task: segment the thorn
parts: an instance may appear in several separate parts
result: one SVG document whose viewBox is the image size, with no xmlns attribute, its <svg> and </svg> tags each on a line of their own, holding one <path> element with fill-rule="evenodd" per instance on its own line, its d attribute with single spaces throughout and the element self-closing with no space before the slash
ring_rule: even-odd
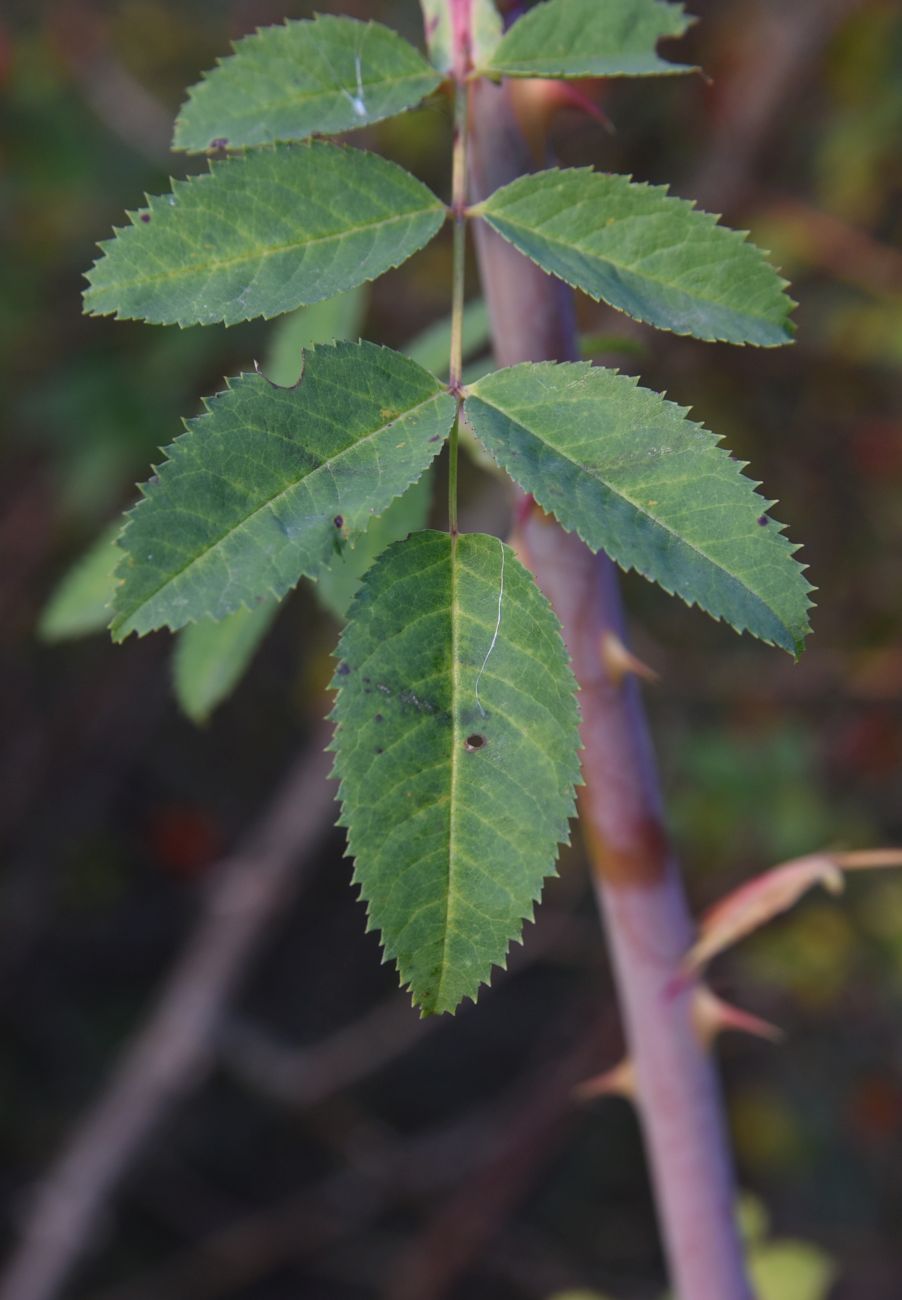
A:
<svg viewBox="0 0 902 1300">
<path fill-rule="evenodd" d="M 608 1071 L 593 1077 L 576 1086 L 573 1093 L 581 1101 L 588 1101 L 604 1096 L 621 1096 L 634 1101 L 636 1094 L 635 1070 L 631 1058 L 625 1057 L 620 1063 Z"/>
<path fill-rule="evenodd" d="M 616 135 L 616 128 L 613 122 L 596 101 L 576 87 L 565 82 L 555 82 L 559 97 L 563 104 L 572 106 L 582 111 L 600 123 L 609 135 Z"/>
<path fill-rule="evenodd" d="M 620 686 L 627 675 L 631 674 L 653 684 L 660 681 L 659 674 L 633 654 L 615 633 L 608 631 L 601 636 L 600 653 L 602 664 L 615 685 Z"/>
<path fill-rule="evenodd" d="M 731 1031 L 745 1033 L 775 1043 L 783 1040 L 784 1032 L 778 1027 L 719 998 L 707 986 L 700 986 L 696 991 L 693 1009 L 694 1018 L 699 1038 L 706 1047 L 710 1046 L 721 1033 Z"/>
<path fill-rule="evenodd" d="M 715 956 L 789 909 L 811 888 L 819 884 L 833 894 L 840 894 L 844 887 L 843 867 L 848 865 L 848 855 L 817 854 L 786 863 L 746 882 L 708 910 L 699 925 L 699 937 L 685 958 L 685 970 L 689 973 L 700 971 Z"/>
<path fill-rule="evenodd" d="M 519 500 L 516 507 L 515 522 L 515 527 L 518 531 L 529 520 L 536 506 L 535 498 L 529 494 L 524 494 Z"/>
</svg>

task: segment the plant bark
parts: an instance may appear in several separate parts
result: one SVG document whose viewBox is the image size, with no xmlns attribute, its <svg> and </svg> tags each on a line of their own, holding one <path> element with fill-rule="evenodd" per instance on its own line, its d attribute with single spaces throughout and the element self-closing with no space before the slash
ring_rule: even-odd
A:
<svg viewBox="0 0 902 1300">
<path fill-rule="evenodd" d="M 679 869 L 666 829 L 658 775 L 636 677 L 613 670 L 602 649 L 612 636 L 624 641 L 624 623 L 616 569 L 605 555 L 596 556 L 525 501 L 519 512 L 517 546 L 560 616 L 581 693 L 584 787 L 581 800 L 581 820 L 599 906 L 605 922 L 635 1078 L 636 1100 L 643 1128 L 672 1281 L 681 1300 L 751 1300 L 735 1218 L 735 1185 L 719 1084 L 714 1065 L 697 1032 L 692 1011 L 697 988 L 680 978 L 681 962 L 695 934 Z M 490 312 L 496 360 L 501 367 L 527 361 L 577 359 L 571 294 L 479 222 L 476 240 L 484 290 Z M 511 106 L 509 89 L 481 81 L 474 86 L 471 146 L 471 201 L 477 202 L 533 165 Z"/>
</svg>

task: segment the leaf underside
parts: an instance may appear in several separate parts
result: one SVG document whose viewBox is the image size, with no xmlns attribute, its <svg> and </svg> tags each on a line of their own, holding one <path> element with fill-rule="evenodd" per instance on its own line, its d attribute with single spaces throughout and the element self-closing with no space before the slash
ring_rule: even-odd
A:
<svg viewBox="0 0 902 1300">
<path fill-rule="evenodd" d="M 173 183 L 171 194 L 149 198 L 147 208 L 131 215 L 133 223 L 99 246 L 102 252 L 89 274 L 84 306 L 89 313 L 161 324 L 232 324 L 261 316 L 268 318 L 346 291 L 403 263 L 435 235 L 445 220 L 445 207 L 421 182 L 393 163 L 367 152 L 320 141 L 297 145 L 279 145 L 211 163 L 206 174 Z"/>
<path fill-rule="evenodd" d="M 291 21 L 262 29 L 236 43 L 234 54 L 219 62 L 190 92 L 176 122 L 174 148 L 194 153 L 227 148 L 236 149 L 304 139 L 313 134 L 333 134 L 350 131 L 395 115 L 416 105 L 440 84 L 441 76 L 398 34 L 379 23 L 358 21 L 350 18 L 318 15 L 313 20 Z"/>
<path fill-rule="evenodd" d="M 358 338 L 367 307 L 368 289 L 364 286 L 358 286 L 350 291 L 300 309 L 278 319 L 270 329 L 263 368 L 265 376 L 274 384 L 285 387 L 296 384 L 302 371 L 304 351 L 318 344 L 329 343 L 336 340 Z"/>
<path fill-rule="evenodd" d="M 688 418 L 686 410 L 637 385 L 635 379 L 585 363 L 561 364 L 520 365 L 485 377 L 470 388 L 464 412 L 478 438 L 513 479 L 568 530 L 576 532 L 594 551 L 603 550 L 625 568 L 631 568 L 732 626 L 798 655 L 808 629 L 809 585 L 781 526 L 766 513 L 770 505 L 710 432 Z"/>
<path fill-rule="evenodd" d="M 574 683 L 556 618 L 531 577 L 499 539 L 477 534 L 461 535 L 455 547 L 448 533 L 424 532 L 391 546 L 368 573 L 355 600 L 338 649 L 335 766 L 357 882 L 368 905 L 369 927 L 380 931 L 387 959 L 396 961 L 401 980 L 425 1014 L 452 1011 L 463 998 L 473 998 L 531 917 L 545 877 L 553 871 L 558 844 L 567 838 L 578 772 L 578 719 Z"/>
<path fill-rule="evenodd" d="M 475 209 L 491 227 L 545 270 L 585 293 L 647 324 L 703 340 L 772 347 L 792 341 L 790 317 L 794 304 L 785 292 L 786 283 L 744 234 L 719 225 L 716 217 L 668 194 L 666 188 L 631 181 L 628 176 L 596 173 L 588 169 L 552 170 L 522 177 L 500 190 Z"/>
<path fill-rule="evenodd" d="M 37 633 L 43 641 L 53 642 L 75 639 L 104 629 L 108 626 L 115 584 L 114 573 L 122 555 L 115 542 L 122 528 L 122 520 L 115 520 L 76 561 L 55 588 L 42 612 Z"/>
<path fill-rule="evenodd" d="M 426 470 L 442 446 L 454 417 L 454 401 L 433 376 L 396 352 L 368 343 L 340 343 L 311 350 L 299 385 L 281 390 L 258 374 L 243 375 L 207 403 L 207 412 L 187 424 L 187 432 L 166 450 L 169 458 L 143 490 L 145 497 L 131 513 L 120 543 L 126 552 L 119 569 L 112 630 L 116 640 L 166 625 L 172 629 L 205 618 L 219 619 L 269 593 L 281 597 L 304 575 L 316 578 L 336 554 Z"/>
<path fill-rule="evenodd" d="M 564 78 L 632 76 L 687 73 L 694 68 L 666 61 L 657 54 L 657 42 L 662 38 L 682 36 L 694 20 L 685 14 L 682 4 L 666 3 L 661 0 L 545 0 L 513 24 L 482 68 L 486 73 L 517 77 Z"/>
<path fill-rule="evenodd" d="M 252 609 L 239 609 L 220 622 L 204 620 L 182 630 L 177 639 L 173 659 L 173 682 L 176 698 L 186 715 L 198 724 L 206 722 L 216 707 L 229 696 L 247 669 L 253 657 L 270 628 L 279 609 L 278 603 L 272 598 L 264 598 Z"/>
</svg>

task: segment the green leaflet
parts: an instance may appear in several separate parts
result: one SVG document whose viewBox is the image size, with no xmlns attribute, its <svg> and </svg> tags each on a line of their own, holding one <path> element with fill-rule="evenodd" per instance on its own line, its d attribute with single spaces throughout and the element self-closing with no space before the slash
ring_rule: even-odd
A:
<svg viewBox="0 0 902 1300">
<path fill-rule="evenodd" d="M 361 580 L 376 559 L 391 543 L 425 527 L 430 509 L 433 487 L 433 473 L 429 470 L 422 478 L 395 500 L 384 513 L 372 519 L 364 534 L 355 545 L 346 547 L 334 558 L 316 582 L 316 592 L 322 604 L 341 622 L 345 621 L 351 601 L 359 588 Z"/>
<path fill-rule="evenodd" d="M 719 225 L 715 216 L 695 209 L 691 203 L 668 195 L 666 188 L 633 182 L 627 176 L 595 173 L 589 169 L 552 170 L 520 178 L 472 209 L 473 215 L 484 217 L 490 226 L 544 269 L 594 298 L 653 326 L 705 340 L 773 347 L 792 340 L 791 300 L 785 292 L 786 283 L 744 234 Z"/>
<path fill-rule="evenodd" d="M 809 586 L 780 525 L 765 513 L 773 503 L 764 500 L 712 434 L 686 417 L 686 411 L 623 375 L 585 363 L 563 364 L 520 365 L 485 377 L 470 388 L 464 412 L 479 439 L 521 487 L 596 551 L 603 550 L 625 568 L 631 568 L 735 627 L 797 655 L 808 630 Z"/>
<path fill-rule="evenodd" d="M 682 4 L 653 0 L 546 0 L 515 22 L 480 69 L 485 73 L 516 77 L 563 78 L 635 76 L 693 72 L 693 67 L 668 62 L 657 55 L 656 46 L 661 38 L 682 36 L 693 21 L 684 11 Z"/>
<path fill-rule="evenodd" d="M 376 22 L 363 23 L 349 17 L 321 16 L 264 28 L 238 42 L 232 55 L 223 60 L 191 89 L 175 125 L 174 148 L 194 152 L 227 148 L 236 149 L 303 139 L 313 134 L 333 134 L 353 130 L 410 109 L 436 88 L 442 79 L 412 46 L 391 30 Z"/>
<path fill-rule="evenodd" d="M 89 273 L 84 308 L 91 314 L 163 324 L 231 324 L 261 316 L 268 318 L 343 292 L 403 263 L 435 235 L 445 220 L 445 207 L 422 183 L 396 165 L 366 152 L 319 141 L 298 145 L 279 145 L 209 164 L 209 173 L 173 183 L 171 194 L 149 198 L 147 208 L 131 216 L 133 223 L 99 246 L 103 252 Z"/>
<path fill-rule="evenodd" d="M 573 679 L 557 621 L 531 577 L 498 538 L 461 534 L 455 547 L 448 534 L 424 531 L 390 547 L 368 573 L 355 600 L 338 649 L 335 766 L 357 882 L 368 905 L 369 927 L 380 930 L 386 956 L 396 961 L 401 979 L 425 1014 L 452 1011 L 464 997 L 474 998 L 531 915 L 574 810 L 574 786 L 578 779 L 578 716 Z"/>
<path fill-rule="evenodd" d="M 443 445 L 454 417 L 454 401 L 433 376 L 401 355 L 369 343 L 318 346 L 309 353 L 301 380 L 293 389 L 276 388 L 260 374 L 243 375 L 207 403 L 207 412 L 187 424 L 188 432 L 167 448 L 169 458 L 142 489 L 145 497 L 131 513 L 120 543 L 127 553 L 120 566 L 112 629 L 115 639 L 165 626 L 173 629 L 204 618 L 218 619 L 270 592 L 280 598 L 304 575 L 315 578 L 337 553 L 425 471 Z"/>
<path fill-rule="evenodd" d="M 279 609 L 278 603 L 270 598 L 263 598 L 253 609 L 238 609 L 222 621 L 204 620 L 185 628 L 177 638 L 173 660 L 173 683 L 176 697 L 183 711 L 197 724 L 206 722 L 216 707 L 227 698 L 243 675 L 272 624 Z"/>
<path fill-rule="evenodd" d="M 114 588 L 114 573 L 122 553 L 115 544 L 122 527 L 122 520 L 117 520 L 104 530 L 68 571 L 56 587 L 42 612 L 37 629 L 41 640 L 52 642 L 74 639 L 102 630 L 108 625 Z"/>
<path fill-rule="evenodd" d="M 443 73 L 449 72 L 453 65 L 453 45 L 448 0 L 421 0 L 428 51 L 432 63 Z M 470 0 L 473 48 L 471 52 L 474 63 L 479 64 L 489 59 L 502 36 L 502 20 L 493 0 Z"/>
</svg>

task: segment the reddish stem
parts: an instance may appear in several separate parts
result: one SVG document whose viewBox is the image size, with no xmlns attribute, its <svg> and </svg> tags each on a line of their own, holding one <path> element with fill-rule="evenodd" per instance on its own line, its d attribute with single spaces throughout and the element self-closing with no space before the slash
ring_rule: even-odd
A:
<svg viewBox="0 0 902 1300">
<path fill-rule="evenodd" d="M 453 49 L 453 70 L 455 79 L 460 82 L 466 78 L 472 68 L 472 0 L 448 0 L 450 7 Z"/>
<path fill-rule="evenodd" d="M 734 1214 L 735 1187 L 718 1080 L 711 1059 L 699 1040 L 691 1012 L 695 983 L 676 980 L 694 931 L 678 867 L 665 828 L 657 771 L 637 682 L 631 675 L 615 681 L 600 652 L 605 635 L 625 636 L 616 569 L 605 556 L 593 557 L 581 542 L 533 509 L 518 520 L 518 545 L 560 617 L 581 690 L 585 781 L 580 811 L 598 899 L 606 924 L 629 1046 L 636 1071 L 637 1095 L 672 1278 L 680 1300 L 751 1300 Z M 530 360 L 575 360 L 577 353 L 570 294 L 479 222 L 476 240 L 499 366 Z M 470 175 L 474 203 L 530 168 L 531 162 L 504 89 L 482 81 L 474 87 Z"/>
</svg>

